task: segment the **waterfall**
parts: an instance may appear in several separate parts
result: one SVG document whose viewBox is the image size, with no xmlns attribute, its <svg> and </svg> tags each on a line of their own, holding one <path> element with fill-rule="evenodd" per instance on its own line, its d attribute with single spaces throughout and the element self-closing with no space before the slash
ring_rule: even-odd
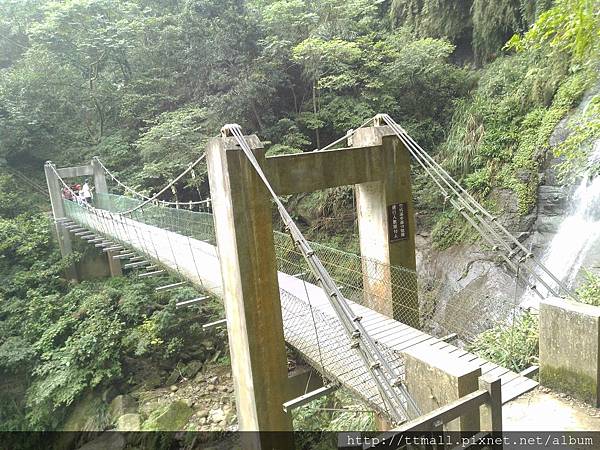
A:
<svg viewBox="0 0 600 450">
<path fill-rule="evenodd" d="M 589 172 L 582 179 L 574 192 L 568 214 L 564 219 L 558 229 L 548 248 L 542 257 L 542 263 L 568 287 L 573 287 L 578 274 L 581 269 L 587 254 L 600 237 L 600 176 L 593 177 Z M 538 305 L 539 298 L 534 292 L 528 292 L 523 298 L 521 305 L 525 307 Z M 590 157 L 590 163 L 600 162 L 600 138 L 594 142 Z M 546 295 L 547 291 L 540 285 L 538 288 L 542 294 Z"/>
</svg>

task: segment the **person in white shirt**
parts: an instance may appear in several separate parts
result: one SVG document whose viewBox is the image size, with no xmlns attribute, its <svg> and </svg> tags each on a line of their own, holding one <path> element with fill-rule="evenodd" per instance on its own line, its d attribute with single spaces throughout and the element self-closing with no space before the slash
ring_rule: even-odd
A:
<svg viewBox="0 0 600 450">
<path fill-rule="evenodd" d="M 88 180 L 86 179 L 82 187 L 81 192 L 83 199 L 86 203 L 91 203 L 92 197 L 92 195 L 90 187 L 89 188 Z"/>
</svg>

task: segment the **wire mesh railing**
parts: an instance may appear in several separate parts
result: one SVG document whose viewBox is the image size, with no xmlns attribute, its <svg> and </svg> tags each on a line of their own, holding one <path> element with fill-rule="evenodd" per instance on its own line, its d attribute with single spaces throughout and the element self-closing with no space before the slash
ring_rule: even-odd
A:
<svg viewBox="0 0 600 450">
<path fill-rule="evenodd" d="M 387 414 L 387 407 L 370 373 L 352 347 L 350 341 L 346 336 L 339 321 L 334 317 L 327 314 L 312 304 L 310 298 L 301 298 L 284 289 L 280 289 L 285 341 L 298 350 L 311 366 L 318 370 L 325 380 L 340 383 L 363 399 L 368 405 Z M 404 362 L 401 354 L 383 345 L 378 344 L 379 349 L 400 379 L 404 380 Z"/>
<path fill-rule="evenodd" d="M 390 308 L 386 313 L 401 322 L 415 327 L 435 336 L 440 337 L 455 333 L 463 344 L 471 344 L 480 333 L 492 327 L 511 324 L 513 319 L 522 312 L 517 299 L 496 295 L 483 296 L 480 289 L 471 289 L 465 286 L 454 292 L 446 288 L 444 280 L 424 275 L 403 267 L 385 264 L 379 261 L 317 243 L 311 242 L 312 247 L 347 299 L 364 306 L 380 311 Z M 152 205 L 148 205 L 140 212 L 136 211 L 132 219 L 196 239 L 215 244 L 215 237 L 213 217 L 210 213 Z M 317 284 L 305 263 L 301 254 L 287 234 L 275 231 L 274 239 L 278 270 L 289 275 L 303 277 L 308 283 Z M 94 200 L 98 208 L 116 213 L 133 208 L 141 202 L 137 199 L 111 194 L 97 194 Z"/>
<path fill-rule="evenodd" d="M 281 287 L 280 292 L 286 342 L 293 347 L 315 366 L 324 378 L 332 382 L 341 384 L 353 391 L 366 403 L 375 409 L 393 418 L 391 411 L 372 375 L 354 350 L 339 321 L 330 311 L 324 311 L 322 303 L 318 309 L 311 304 L 311 295 L 301 299 L 290 290 Z M 192 246 L 188 248 L 185 244 L 185 238 L 181 237 L 177 233 L 184 222 L 168 216 L 169 211 L 153 211 L 149 213 L 145 210 L 136 211 L 137 218 L 122 218 L 115 212 L 121 208 L 130 206 L 129 201 L 106 194 L 105 198 L 97 198 L 96 206 L 102 206 L 108 209 L 90 208 L 72 201 L 64 201 L 66 215 L 82 226 L 104 236 L 109 240 L 127 245 L 133 249 L 141 250 L 145 255 L 175 271 L 188 279 L 193 277 L 188 268 L 195 252 Z M 400 355 L 379 344 L 379 349 L 396 373 L 401 379 L 403 363 Z M 171 232 L 165 232 L 164 227 L 165 223 L 171 223 Z M 290 239 L 279 233 L 276 239 L 281 240 Z M 203 231 L 202 237 L 210 237 L 212 233 Z M 175 253 L 169 254 L 169 247 L 175 248 Z M 297 282 L 297 277 L 287 276 Z"/>
<path fill-rule="evenodd" d="M 148 204 L 142 210 L 132 213 L 131 218 L 142 222 L 146 224 L 173 231 L 179 234 L 210 243 L 214 245 L 216 243 L 215 236 L 213 218 L 211 213 L 194 211 L 182 208 L 175 208 L 160 206 L 153 204 Z M 94 198 L 94 203 L 97 208 L 115 213 L 119 213 L 130 210 L 140 205 L 142 201 L 138 199 L 112 194 L 98 193 Z"/>
<path fill-rule="evenodd" d="M 418 277 L 415 271 L 393 266 L 316 243 L 310 244 L 347 299 L 357 304 L 379 311 L 378 304 L 393 304 L 389 315 L 438 338 L 455 332 L 463 345 L 474 344 L 479 333 L 492 327 L 509 326 L 518 312 L 518 305 L 508 299 L 482 298 L 480 292 L 466 288 L 453 295 L 444 291 L 444 302 L 440 300 L 444 286 L 442 280 Z M 352 349 L 339 321 L 321 305 L 315 305 L 309 287 L 314 288 L 317 284 L 303 257 L 286 233 L 274 232 L 275 251 L 280 278 L 280 291 L 286 341 L 300 352 L 326 379 L 339 381 L 359 395 L 367 404 L 386 414 L 386 406 L 370 373 Z M 70 201 L 65 201 L 66 214 L 77 222 L 124 244 L 132 241 L 148 256 L 189 278 L 195 277 L 181 265 L 182 260 L 194 259 L 194 266 L 202 257 L 193 244 L 186 247 L 191 239 L 215 244 L 213 217 L 208 213 L 150 205 L 136 211 L 128 218 L 121 218 L 117 212 L 133 208 L 140 200 L 109 194 L 97 194 L 95 200 L 96 211 Z M 401 379 L 403 376 L 403 362 L 401 354 L 378 343 L 379 348 Z M 284 288 L 282 273 L 297 284 L 302 283 L 307 288 L 303 296 Z M 158 229 L 172 231 L 159 237 L 151 235 Z M 167 249 L 174 246 L 179 250 L 170 254 Z M 173 240 L 168 245 L 160 240 Z"/>
</svg>

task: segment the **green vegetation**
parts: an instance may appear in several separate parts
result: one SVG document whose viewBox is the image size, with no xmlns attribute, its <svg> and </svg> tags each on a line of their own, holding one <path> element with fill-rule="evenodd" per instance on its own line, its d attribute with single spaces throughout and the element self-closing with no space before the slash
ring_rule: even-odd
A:
<svg viewBox="0 0 600 450">
<path fill-rule="evenodd" d="M 73 404 L 86 392 L 117 384 L 134 385 L 143 383 L 145 374 L 140 372 L 139 361 L 159 367 L 171 368 L 177 361 L 191 358 L 194 352 L 202 351 L 201 346 L 193 345 L 208 335 L 201 327 L 201 316 L 208 320 L 216 315 L 211 306 L 194 307 L 175 313 L 175 301 L 193 296 L 193 291 L 180 290 L 177 297 L 154 293 L 156 281 L 142 281 L 126 278 L 119 278 L 71 285 L 61 277 L 65 267 L 76 258 L 61 260 L 51 237 L 49 220 L 42 214 L 22 214 L 12 219 L 0 218 L 0 372 L 4 384 L 13 388 L 0 391 L 3 407 L 0 416 L 0 425 L 3 430 L 24 429 L 54 429 L 59 425 Z"/>
<path fill-rule="evenodd" d="M 300 408 L 294 410 L 293 415 L 294 425 L 297 429 L 311 431 L 333 431 L 354 430 L 375 431 L 374 414 L 369 411 L 365 411 L 366 407 L 362 404 L 356 402 L 351 394 L 343 390 L 340 390 L 333 394 L 322 397 Z"/>
<path fill-rule="evenodd" d="M 551 72 L 544 62 L 524 53 L 499 59 L 490 65 L 481 78 L 473 99 L 463 102 L 457 111 L 445 149 L 447 164 L 451 171 L 464 177 L 464 182 L 471 192 L 485 198 L 494 188 L 513 189 L 517 195 L 520 213 L 525 214 L 529 212 L 535 201 L 535 195 L 538 184 L 537 174 L 545 152 L 549 147 L 549 138 L 556 125 L 579 99 L 590 82 L 591 75 L 581 71 L 571 75 Z"/>
<path fill-rule="evenodd" d="M 572 131 L 568 138 L 554 149 L 555 155 L 564 158 L 559 167 L 561 178 L 566 181 L 574 178 L 586 172 L 592 175 L 596 175 L 600 174 L 600 160 L 593 163 L 589 162 L 588 150 L 592 142 L 600 137 L 600 96 L 593 97 L 585 110 L 578 113 L 571 118 L 569 122 L 569 126 Z"/>
<path fill-rule="evenodd" d="M 292 411 L 294 429 L 308 431 L 376 431 L 375 417 L 374 413 L 361 403 L 354 400 L 352 394 L 344 390 L 339 390 L 334 393 L 315 400 L 304 406 Z M 306 433 L 299 436 L 298 445 L 302 448 L 321 450 L 329 449 L 337 444 L 337 434 L 316 434 Z"/>
<path fill-rule="evenodd" d="M 536 20 L 540 14 L 551 6 L 551 0 L 499 0 L 491 2 L 483 0 L 467 0 L 458 2 L 451 0 L 393 0 L 391 8 L 392 17 L 395 22 L 401 24 L 406 24 L 411 27 L 420 35 L 439 37 L 444 37 L 463 45 L 473 53 L 478 62 L 484 62 L 489 61 L 498 55 L 506 41 L 513 33 L 526 31 Z"/>
<path fill-rule="evenodd" d="M 452 209 L 439 214 L 434 226 L 433 226 L 431 235 L 433 244 L 436 249 L 443 250 L 448 248 L 457 243 L 465 240 L 465 236 L 470 235 L 472 230 L 467 223 L 465 223 L 460 213 Z"/>
<path fill-rule="evenodd" d="M 480 334 L 468 349 L 489 361 L 518 372 L 536 363 L 539 352 L 539 328 L 537 316 L 527 313 L 514 319 L 513 324 L 497 326 Z"/>
<path fill-rule="evenodd" d="M 590 271 L 585 271 L 585 280 L 583 284 L 577 289 L 577 293 L 580 301 L 584 303 L 596 306 L 600 306 L 600 274 L 594 273 Z"/>
<path fill-rule="evenodd" d="M 48 201 L 43 192 L 42 162 L 50 159 L 60 165 L 77 165 L 97 154 L 117 176 L 140 191 L 152 194 L 199 156 L 207 139 L 216 134 L 221 124 L 235 122 L 270 143 L 269 155 L 303 152 L 325 145 L 380 111 L 389 113 L 487 208 L 499 212 L 516 205 L 520 217 L 533 211 L 540 173 L 553 130 L 595 81 L 600 49 L 600 18 L 595 0 L 402 0 L 382 1 L 354 0 L 68 0 L 0 0 L 0 379 L 0 429 L 57 429 L 78 401 L 113 385 L 129 388 L 155 380 L 156 369 L 172 369 L 178 361 L 200 356 L 189 349 L 204 335 L 197 318 L 214 316 L 216 306 L 193 307 L 174 314 L 174 301 L 192 296 L 188 290 L 171 297 L 155 293 L 153 282 L 124 278 L 73 284 L 63 278 L 64 269 L 83 255 L 60 260 L 47 215 Z M 353 193 L 348 187 L 289 197 L 284 200 L 309 237 L 334 247 L 359 251 L 347 238 L 355 232 Z M 476 239 L 464 220 L 444 202 L 435 186 L 416 168 L 413 188 L 422 224 L 439 250 Z M 537 319 L 526 314 L 509 327 L 497 327 L 482 334 L 473 345 L 474 352 L 517 371 L 531 363 L 537 353 Z M 583 112 L 571 118 L 572 134 L 553 151 L 564 160 L 561 173 L 565 181 L 587 169 L 586 145 L 600 135 L 600 100 L 594 99 Z M 373 428 L 372 416 L 353 412 L 335 412 L 324 409 L 348 404 L 348 399 L 336 397 L 297 411 L 296 420 L 300 428 Z M 203 165 L 164 196 L 165 200 L 195 201 L 210 194 Z M 584 302 L 598 304 L 599 277 L 593 274 L 579 292 Z"/>
<path fill-rule="evenodd" d="M 490 209 L 504 210 L 507 200 L 498 200 L 496 193 L 503 190 L 513 193 L 521 216 L 528 214 L 535 204 L 541 165 L 550 147 L 549 139 L 556 126 L 578 102 L 584 93 L 596 80 L 597 51 L 600 40 L 600 23 L 591 6 L 591 1 L 561 0 L 554 3 L 553 7 L 540 15 L 535 25 L 524 36 L 514 35 L 505 48 L 517 51 L 498 58 L 482 70 L 478 84 L 471 97 L 458 100 L 448 138 L 443 145 L 442 152 L 446 166 L 475 197 L 490 203 Z M 579 127 L 556 151 L 557 156 L 566 156 L 564 173 L 583 159 L 585 147 L 579 145 L 599 135 L 594 113 L 595 102 L 589 113 L 579 121 Z M 464 222 L 460 220 L 450 222 L 447 214 L 439 214 L 435 228 L 444 232 L 434 234 L 434 244 L 443 248 L 460 240 Z M 441 203 L 440 196 L 424 195 L 425 204 L 433 211 Z"/>
<path fill-rule="evenodd" d="M 0 156 L 16 166 L 24 157 L 37 164 L 49 158 L 59 163 L 75 163 L 96 153 L 131 182 L 147 190 L 155 189 L 194 158 L 207 138 L 214 135 L 222 123 L 237 121 L 249 132 L 259 132 L 263 138 L 285 148 L 307 150 L 333 139 L 383 109 L 404 119 L 404 124 L 428 145 L 440 141 L 455 98 L 466 94 L 471 81 L 467 71 L 448 62 L 454 46 L 447 40 L 415 37 L 407 30 L 386 28 L 387 11 L 382 5 L 362 0 L 326 0 L 311 2 L 253 0 L 246 2 L 203 0 L 168 2 L 161 0 L 117 0 L 56 2 L 48 0 L 39 2 L 10 2 L 3 5 L 3 19 L 0 25 L 4 48 L 0 77 Z M 194 194 L 188 185 L 184 197 Z"/>
<path fill-rule="evenodd" d="M 25 165 L 39 171 L 43 160 L 51 159 L 60 164 L 73 164 L 97 154 L 122 178 L 146 193 L 152 193 L 195 158 L 206 141 L 225 122 L 236 122 L 271 143 L 270 155 L 310 150 L 333 140 L 375 113 L 385 111 L 397 119 L 426 150 L 440 158 L 474 195 L 503 210 L 505 205 L 496 204 L 498 190 L 513 191 L 520 215 L 527 214 L 534 204 L 540 166 L 551 131 L 592 81 L 598 46 L 598 19 L 591 0 L 530 0 L 510 1 L 396 0 L 389 2 L 322 0 L 311 2 L 282 0 L 214 1 L 115 0 L 58 2 L 47 0 L 3 3 L 0 29 L 4 49 L 0 56 L 0 157 L 16 168 Z M 416 172 L 417 207 L 429 216 L 428 225 L 435 226 L 442 201 L 433 185 Z M 207 197 L 207 181 L 200 166 L 197 175 L 166 196 L 184 201 Z M 437 229 L 450 230 L 440 248 L 469 237 L 461 219 L 442 214 Z M 575 155 L 581 149 L 577 144 L 597 134 L 587 120 L 558 154 Z M 338 228 L 319 222 L 316 226 L 327 241 L 349 225 L 347 220 L 331 220 Z M 331 214 L 332 219 L 342 219 L 347 212 L 340 208 Z M 472 70 L 470 63 L 490 63 L 479 70 Z M 317 211 L 325 209 L 325 196 L 318 199 Z"/>
<path fill-rule="evenodd" d="M 536 363 L 539 355 L 539 326 L 537 316 L 526 312 L 509 325 L 501 325 L 493 328 L 479 335 L 468 349 L 488 360 L 502 366 L 518 372 Z M 591 272 L 586 272 L 586 281 L 577 291 L 580 301 L 591 305 L 600 306 L 600 276 Z M 570 392 L 588 389 L 587 386 L 575 386 L 575 388 L 569 384 L 570 375 L 566 373 L 552 373 L 547 376 L 553 375 L 556 380 L 563 380 L 559 383 L 570 386 Z"/>
</svg>

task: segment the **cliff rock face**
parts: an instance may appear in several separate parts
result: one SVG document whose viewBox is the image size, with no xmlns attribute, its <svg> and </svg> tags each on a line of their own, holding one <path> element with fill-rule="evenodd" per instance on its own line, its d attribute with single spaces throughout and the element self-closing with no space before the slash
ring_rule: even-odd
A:
<svg viewBox="0 0 600 450">
<path fill-rule="evenodd" d="M 515 300 L 514 276 L 504 269 L 490 252 L 483 250 L 481 246 L 462 244 L 441 251 L 433 249 L 429 236 L 419 235 L 417 241 L 418 250 L 417 257 L 417 270 L 419 274 L 419 282 L 421 309 L 427 317 L 427 330 L 439 336 L 457 332 L 462 340 L 471 341 L 474 336 L 497 323 L 508 320 Z"/>
<path fill-rule="evenodd" d="M 420 283 L 422 308 L 431 319 L 431 328 L 441 334 L 448 330 L 454 332 L 461 331 L 467 339 L 492 325 L 509 321 L 515 307 L 529 291 L 522 283 L 517 284 L 515 275 L 491 252 L 485 249 L 480 243 L 456 245 L 444 250 L 433 249 L 430 236 L 422 231 L 417 240 L 417 267 Z M 527 247 L 539 258 L 543 259 L 562 222 L 572 209 L 573 195 L 577 183 L 562 185 L 558 180 L 556 168 L 559 161 L 549 150 L 542 165 L 536 206 L 528 216 L 519 216 L 516 196 L 509 190 L 499 189 L 491 193 L 503 212 L 499 220 Z M 569 116 L 561 121 L 554 131 L 549 143 L 553 147 L 564 141 L 570 133 L 568 126 Z M 583 266 L 590 265 L 600 259 L 600 242 L 588 250 Z M 600 84 L 587 93 L 573 115 L 581 110 L 600 89 Z"/>
</svg>

